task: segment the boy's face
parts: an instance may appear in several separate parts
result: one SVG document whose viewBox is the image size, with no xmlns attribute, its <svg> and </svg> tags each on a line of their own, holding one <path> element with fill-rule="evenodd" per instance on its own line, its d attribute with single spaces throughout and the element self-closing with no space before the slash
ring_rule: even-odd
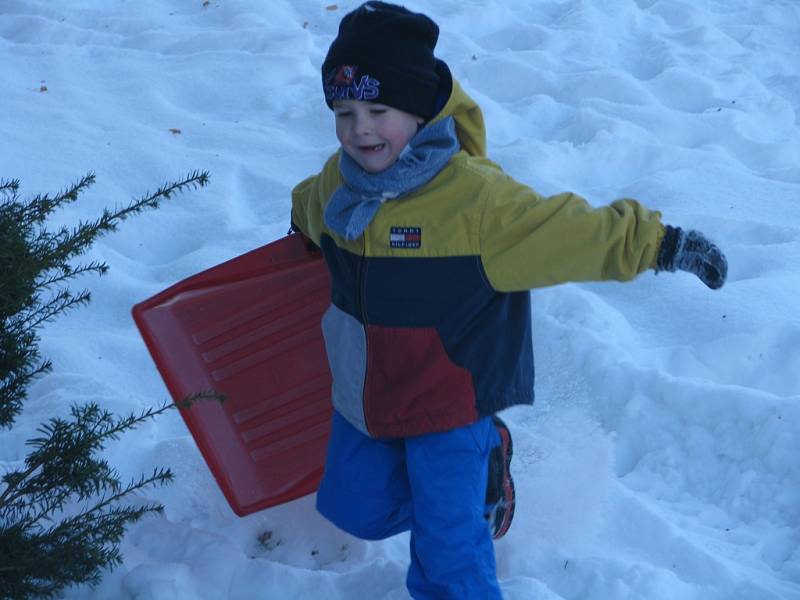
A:
<svg viewBox="0 0 800 600">
<path fill-rule="evenodd" d="M 344 150 L 367 172 L 376 173 L 384 170 L 394 164 L 399 155 L 424 121 L 423 119 L 400 110 L 381 104 L 355 100 L 340 100 L 333 103 L 336 127 L 336 135 Z"/>
</svg>

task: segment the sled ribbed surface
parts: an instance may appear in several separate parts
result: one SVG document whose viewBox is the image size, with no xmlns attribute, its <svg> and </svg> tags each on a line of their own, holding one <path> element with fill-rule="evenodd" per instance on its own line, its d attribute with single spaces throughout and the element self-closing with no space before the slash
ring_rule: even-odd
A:
<svg viewBox="0 0 800 600">
<path fill-rule="evenodd" d="M 315 492 L 321 477 L 332 412 L 330 397 L 331 379 L 319 322 L 330 301 L 329 275 L 320 254 L 307 250 L 301 237 L 294 234 L 190 277 L 132 308 L 134 319 L 175 402 L 203 390 L 213 389 L 227 397 L 225 402 L 199 401 L 189 408 L 179 409 L 204 458 L 235 513 L 241 516 Z"/>
</svg>

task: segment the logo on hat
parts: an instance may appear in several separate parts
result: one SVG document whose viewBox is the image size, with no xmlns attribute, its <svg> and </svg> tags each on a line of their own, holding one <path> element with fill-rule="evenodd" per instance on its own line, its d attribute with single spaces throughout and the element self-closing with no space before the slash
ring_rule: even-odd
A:
<svg viewBox="0 0 800 600">
<path fill-rule="evenodd" d="M 358 71 L 358 67 L 351 65 L 341 65 L 335 73 L 333 80 L 333 85 L 351 85 Z"/>
<path fill-rule="evenodd" d="M 343 65 L 335 69 L 331 69 L 326 76 L 324 89 L 327 101 L 332 102 L 336 100 L 350 100 L 373 101 L 378 98 L 381 84 L 379 80 L 367 74 L 363 75 L 356 81 L 359 67 L 352 65 Z"/>
</svg>

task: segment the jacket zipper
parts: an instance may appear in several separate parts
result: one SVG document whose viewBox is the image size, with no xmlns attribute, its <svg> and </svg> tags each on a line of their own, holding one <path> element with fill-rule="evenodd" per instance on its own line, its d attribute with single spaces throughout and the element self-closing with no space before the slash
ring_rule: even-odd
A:
<svg viewBox="0 0 800 600">
<path fill-rule="evenodd" d="M 366 229 L 363 234 L 363 244 L 361 258 L 358 270 L 357 283 L 358 293 L 360 297 L 360 311 L 365 338 L 365 363 L 364 368 L 365 368 L 361 402 L 362 402 L 362 411 L 364 418 L 364 423 L 368 434 L 370 433 L 370 427 L 367 418 L 366 404 L 367 378 L 369 367 L 369 345 L 367 331 L 366 300 L 366 286 L 365 282 L 366 260 L 366 250 L 368 242 L 368 235 Z"/>
</svg>

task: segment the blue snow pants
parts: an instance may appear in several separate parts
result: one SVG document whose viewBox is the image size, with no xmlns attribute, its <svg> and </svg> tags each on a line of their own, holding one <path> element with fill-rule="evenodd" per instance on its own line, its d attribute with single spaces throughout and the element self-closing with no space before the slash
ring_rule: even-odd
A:
<svg viewBox="0 0 800 600">
<path fill-rule="evenodd" d="M 391 440 L 377 440 L 364 435 L 335 411 L 324 474 L 317 496 L 317 510 L 339 528 L 362 539 L 379 540 L 410 530 L 410 566 L 407 577 L 407 589 L 416 600 L 477 599 L 495 600 L 502 597 L 497 580 L 493 543 L 484 515 L 489 452 L 501 440 L 490 418 L 484 418 L 472 425 L 444 432 Z"/>
</svg>

